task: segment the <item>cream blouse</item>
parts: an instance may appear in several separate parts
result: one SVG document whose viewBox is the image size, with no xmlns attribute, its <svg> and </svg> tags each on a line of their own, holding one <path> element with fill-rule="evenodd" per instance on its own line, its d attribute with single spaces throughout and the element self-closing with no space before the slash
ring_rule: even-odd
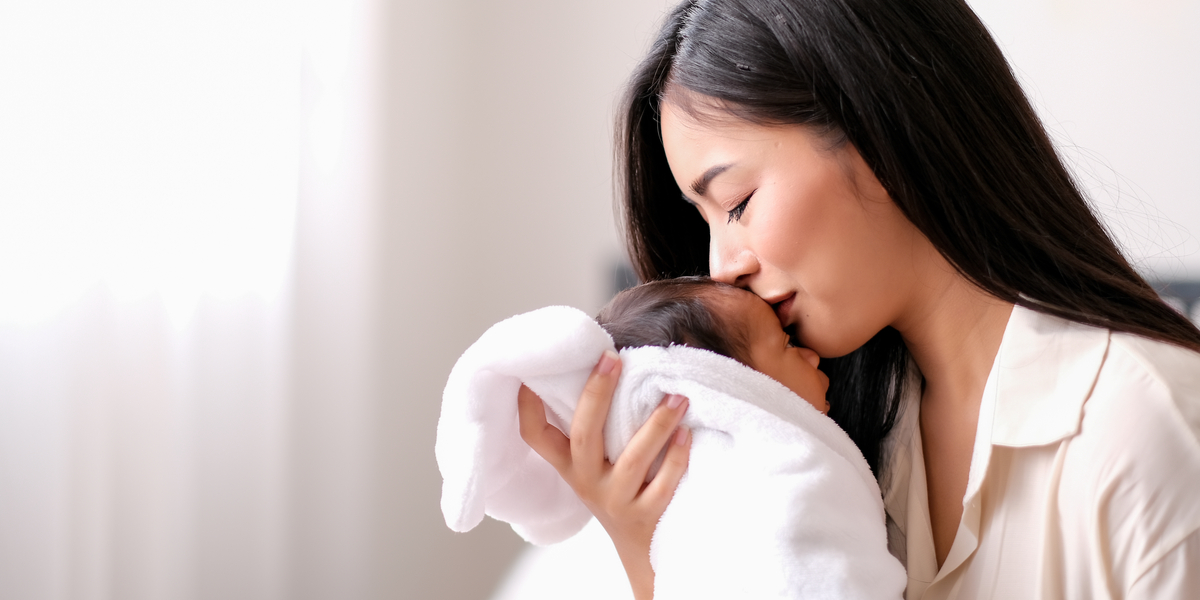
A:
<svg viewBox="0 0 1200 600">
<path fill-rule="evenodd" d="M 885 445 L 884 493 L 891 550 L 908 569 L 907 599 L 1200 598 L 1200 354 L 1131 335 L 1110 332 L 1015 307 L 984 391 L 961 521 L 943 568 L 936 565 L 918 418 L 919 393 L 910 394 Z"/>
</svg>

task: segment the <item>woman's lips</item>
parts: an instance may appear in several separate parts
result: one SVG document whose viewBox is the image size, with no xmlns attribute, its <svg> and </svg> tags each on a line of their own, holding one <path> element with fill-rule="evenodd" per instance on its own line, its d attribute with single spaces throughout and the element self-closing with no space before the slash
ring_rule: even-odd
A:
<svg viewBox="0 0 1200 600">
<path fill-rule="evenodd" d="M 776 314 L 780 322 L 782 327 L 788 327 L 791 323 L 791 311 L 795 298 L 795 294 L 793 293 L 782 300 L 771 305 Z"/>
</svg>

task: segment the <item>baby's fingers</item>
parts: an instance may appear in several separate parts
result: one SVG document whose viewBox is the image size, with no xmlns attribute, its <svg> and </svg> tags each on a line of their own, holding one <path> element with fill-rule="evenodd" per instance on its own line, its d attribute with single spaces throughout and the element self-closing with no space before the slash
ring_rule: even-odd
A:
<svg viewBox="0 0 1200 600">
<path fill-rule="evenodd" d="M 638 500 L 653 512 L 661 514 L 671 499 L 687 467 L 692 439 L 691 431 L 686 427 L 680 426 L 673 435 L 661 466 L 653 479 L 642 492 Z"/>
<path fill-rule="evenodd" d="M 548 423 L 545 414 L 545 407 L 542 399 L 523 384 L 518 392 L 518 410 L 520 435 L 525 442 L 564 476 L 571 465 L 571 456 L 570 441 L 556 428 Z"/>
</svg>

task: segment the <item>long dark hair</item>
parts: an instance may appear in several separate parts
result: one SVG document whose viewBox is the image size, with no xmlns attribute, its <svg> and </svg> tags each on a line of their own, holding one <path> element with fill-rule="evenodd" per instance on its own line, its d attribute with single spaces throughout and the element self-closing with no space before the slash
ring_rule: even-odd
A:
<svg viewBox="0 0 1200 600">
<path fill-rule="evenodd" d="M 659 107 L 668 85 L 715 100 L 734 116 L 760 124 L 801 124 L 852 143 L 902 211 L 961 275 L 996 298 L 1051 315 L 1200 350 L 1200 330 L 1166 304 L 1124 258 L 1079 191 L 985 26 L 962 0 L 689 0 L 675 8 L 629 84 L 618 128 L 618 161 L 627 243 L 635 269 L 642 280 L 708 273 L 708 228 L 695 209 L 684 202 L 667 165 L 659 130 Z M 821 361 L 830 381 L 831 415 L 854 439 L 877 474 L 881 441 L 893 425 L 910 358 L 898 331 L 886 327 L 863 347 L 842 358 Z"/>
</svg>

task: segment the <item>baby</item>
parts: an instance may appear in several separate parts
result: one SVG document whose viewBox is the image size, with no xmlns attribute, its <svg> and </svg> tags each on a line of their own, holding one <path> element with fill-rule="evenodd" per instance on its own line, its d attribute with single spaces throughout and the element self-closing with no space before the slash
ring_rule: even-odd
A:
<svg viewBox="0 0 1200 600">
<path fill-rule="evenodd" d="M 818 369 L 819 357 L 814 351 L 795 346 L 780 324 L 770 305 L 751 292 L 704 277 L 682 277 L 651 282 L 621 292 L 597 315 L 597 321 L 611 336 L 618 350 L 630 347 L 683 345 L 707 350 L 735 360 L 778 381 L 825 415 L 830 406 L 825 399 L 829 379 Z"/>
<path fill-rule="evenodd" d="M 622 368 L 604 425 L 604 450 L 610 460 L 618 458 L 667 393 L 687 396 L 689 403 L 682 424 L 692 432 L 687 469 L 654 529 L 649 558 L 654 572 L 655 599 L 714 597 L 867 599 L 901 598 L 906 580 L 902 565 L 888 552 L 883 501 L 871 469 L 849 436 L 826 416 L 828 379 L 818 370 L 816 353 L 793 345 L 768 304 L 752 293 L 705 278 L 691 277 L 651 282 L 620 293 L 595 319 L 571 307 L 546 307 L 498 322 L 464 353 L 452 371 L 445 390 L 435 453 L 444 478 L 442 508 L 448 525 L 457 532 L 471 530 L 487 515 L 510 523 L 523 538 L 537 544 L 553 544 L 577 535 L 593 517 L 556 469 L 520 438 L 517 393 L 523 383 L 543 400 L 548 424 L 568 432 L 582 391 L 601 354 L 619 348 Z M 594 562 L 556 563 L 556 582 L 586 581 Z"/>
</svg>

